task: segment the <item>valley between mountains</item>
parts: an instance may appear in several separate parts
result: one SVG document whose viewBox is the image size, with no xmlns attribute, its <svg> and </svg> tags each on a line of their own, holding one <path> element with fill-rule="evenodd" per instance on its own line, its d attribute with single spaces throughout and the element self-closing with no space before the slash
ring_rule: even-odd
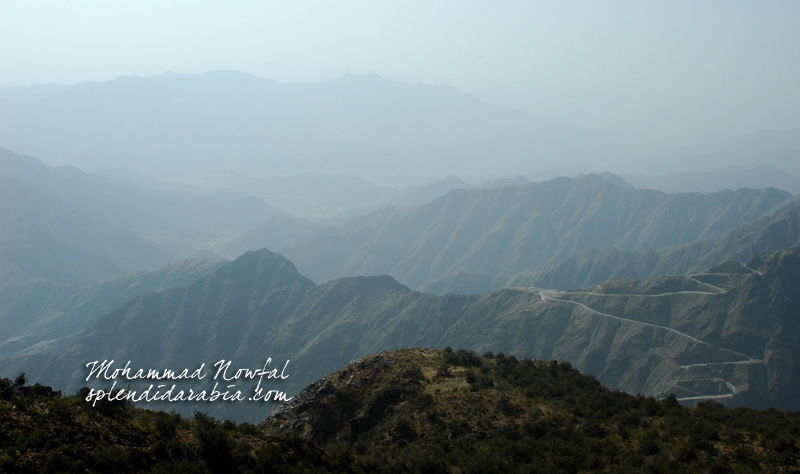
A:
<svg viewBox="0 0 800 474">
<path fill-rule="evenodd" d="M 800 472 L 800 87 L 800 2 L 676 2 L 609 9 L 597 2 L 428 2 L 420 5 L 395 2 L 193 2 L 191 10 L 175 2 L 75 2 L 4 2 L 0 13 L 0 473 L 128 472 L 255 473 L 655 473 Z"/>
<path fill-rule="evenodd" d="M 226 359 L 238 368 L 259 369 L 269 357 L 276 366 L 287 360 L 290 377 L 269 386 L 290 396 L 325 374 L 372 353 L 406 347 L 457 348 L 505 353 L 520 358 L 567 361 L 610 388 L 661 397 L 671 394 L 688 404 L 712 399 L 734 406 L 797 410 L 798 376 L 800 203 L 792 194 L 773 188 L 674 194 L 636 189 L 611 172 L 531 183 L 521 179 L 469 189 L 450 189 L 464 183 L 450 178 L 435 186 L 403 192 L 399 202 L 421 199 L 422 205 L 390 205 L 359 215 L 315 222 L 286 214 L 260 200 L 216 193 L 196 195 L 126 184 L 68 167 L 49 167 L 33 158 L 0 149 L 0 220 L 0 375 L 12 378 L 24 371 L 30 379 L 72 393 L 85 385 L 108 389 L 103 381 L 87 381 L 87 362 L 109 360 L 146 369 L 191 369 Z M 219 417 L 257 421 L 273 410 L 275 403 L 204 403 L 149 404 L 164 410 L 205 411 Z M 212 389 L 194 381 L 182 381 L 178 388 Z"/>
<path fill-rule="evenodd" d="M 521 358 L 568 361 L 610 388 L 662 397 L 672 393 L 684 400 L 714 399 L 737 405 L 797 409 L 798 378 L 795 362 L 798 357 L 798 309 L 800 305 L 800 248 L 761 254 L 743 265 L 729 260 L 704 272 L 683 276 L 662 276 L 639 281 L 613 280 L 577 291 L 559 291 L 527 287 L 509 288 L 483 295 L 432 295 L 412 291 L 389 276 L 342 278 L 318 286 L 300 274 L 289 260 L 267 250 L 253 251 L 220 266 L 188 286 L 137 296 L 98 320 L 61 351 L 3 359 L 4 377 L 25 370 L 30 378 L 72 392 L 87 384 L 86 363 L 95 360 L 131 361 L 134 367 L 169 368 L 196 367 L 200 361 L 234 360 L 234 365 L 259 368 L 268 356 L 275 361 L 290 360 L 291 378 L 275 387 L 291 394 L 327 373 L 367 354 L 405 347 L 459 347 L 504 353 Z M 262 403 L 203 405 L 216 416 L 250 421 L 264 418 L 274 406 Z M 190 412 L 199 407 L 182 403 L 168 408 Z"/>
</svg>

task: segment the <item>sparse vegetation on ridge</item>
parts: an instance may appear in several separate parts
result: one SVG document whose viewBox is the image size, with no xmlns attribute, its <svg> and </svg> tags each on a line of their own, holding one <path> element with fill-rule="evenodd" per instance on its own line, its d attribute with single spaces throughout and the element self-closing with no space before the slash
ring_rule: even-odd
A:
<svg viewBox="0 0 800 474">
<path fill-rule="evenodd" d="M 123 403 L 99 403 L 94 409 L 79 396 L 65 397 L 40 384 L 30 385 L 22 374 L 14 381 L 0 378 L 0 472 L 356 472 L 440 472 L 444 473 L 545 472 L 792 472 L 800 470 L 800 413 L 775 410 L 728 409 L 714 402 L 703 402 L 694 407 L 681 406 L 673 396 L 662 400 L 610 391 L 564 362 L 531 360 L 489 353 L 479 357 L 469 350 L 410 349 L 384 352 L 358 360 L 314 383 L 259 426 L 247 423 L 222 422 L 199 412 L 193 418 L 136 408 Z"/>
<path fill-rule="evenodd" d="M 113 472 L 118 473 L 176 473 L 330 472 L 333 468 L 326 462 L 324 453 L 310 444 L 296 438 L 270 436 L 248 423 L 221 422 L 199 412 L 192 418 L 184 418 L 177 414 L 139 409 L 125 403 L 101 401 L 94 408 L 80 396 L 66 397 L 43 385 L 26 385 L 24 375 L 13 382 L 8 379 L 0 379 L 0 472 L 31 473 Z"/>
<path fill-rule="evenodd" d="M 261 424 L 269 432 L 296 435 L 323 448 L 326 452 L 350 455 L 356 472 L 682 472 L 779 472 L 800 469 L 800 414 L 771 410 L 727 409 L 714 402 L 704 402 L 693 408 L 681 406 L 673 396 L 661 400 L 604 389 L 593 377 L 581 375 L 566 362 L 523 360 L 497 353 L 479 357 L 469 351 L 413 349 L 380 353 L 355 362 L 309 386 L 295 400 Z"/>
</svg>

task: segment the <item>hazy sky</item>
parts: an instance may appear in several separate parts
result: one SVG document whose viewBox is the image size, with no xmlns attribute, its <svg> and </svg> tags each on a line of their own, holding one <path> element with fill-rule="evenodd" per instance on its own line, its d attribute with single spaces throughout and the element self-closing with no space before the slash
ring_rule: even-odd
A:
<svg viewBox="0 0 800 474">
<path fill-rule="evenodd" d="M 699 113 L 707 128 L 720 116 L 726 127 L 735 129 L 800 128 L 800 1 L 549 2 L 525 1 L 249 1 L 0 1 L 0 9 L 0 85 L 40 83 L 76 83 L 89 80 L 108 80 L 123 75 L 151 76 L 168 71 L 197 73 L 220 69 L 234 69 L 282 81 L 310 81 L 339 76 L 345 72 L 373 72 L 401 81 L 449 84 L 499 102 L 512 103 L 536 112 L 553 112 L 617 135 L 635 124 L 642 110 L 652 110 L 655 128 L 680 120 L 681 114 L 692 114 L 685 122 L 692 126 Z M 610 106 L 618 111 L 613 120 L 604 119 Z M 688 126 L 664 133 L 687 133 Z"/>
</svg>

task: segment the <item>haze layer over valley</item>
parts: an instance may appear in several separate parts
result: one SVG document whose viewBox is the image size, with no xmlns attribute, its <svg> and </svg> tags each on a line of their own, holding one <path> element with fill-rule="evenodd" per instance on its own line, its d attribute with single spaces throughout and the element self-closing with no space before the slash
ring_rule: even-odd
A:
<svg viewBox="0 0 800 474">
<path fill-rule="evenodd" d="M 0 83 L 20 83 L 0 88 L 0 377 L 27 373 L 30 380 L 72 393 L 87 384 L 99 389 L 104 380 L 87 381 L 87 362 L 115 359 L 144 369 L 187 368 L 228 360 L 238 367 L 260 368 L 266 360 L 291 361 L 291 376 L 270 386 L 293 395 L 319 378 L 369 354 L 408 347 L 451 348 L 566 362 L 610 388 L 692 404 L 711 400 L 733 406 L 797 410 L 800 390 L 798 370 L 800 257 L 800 61 L 797 55 L 799 8 L 794 4 L 625 7 L 613 12 L 588 2 L 573 9 L 529 4 L 498 6 L 446 2 L 406 5 L 276 6 L 249 4 L 247 19 L 229 7 L 172 3 L 145 15 L 138 7 L 97 6 L 74 33 L 61 25 L 71 14 L 58 5 L 45 12 L 0 2 L 2 27 Z M 267 417 L 275 404 L 223 403 L 156 405 L 190 414 L 196 409 L 253 423 Z M 75 68 L 54 57 L 42 63 L 27 22 L 60 39 Z M 84 62 L 94 48 L 115 50 L 105 56 Z M 198 381 L 183 381 L 181 388 L 200 389 Z"/>
</svg>

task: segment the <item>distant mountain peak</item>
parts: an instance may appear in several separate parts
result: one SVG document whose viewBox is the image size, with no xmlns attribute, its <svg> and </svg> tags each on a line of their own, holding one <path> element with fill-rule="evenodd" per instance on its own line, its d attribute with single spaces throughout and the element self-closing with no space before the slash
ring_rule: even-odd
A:
<svg viewBox="0 0 800 474">
<path fill-rule="evenodd" d="M 272 279 L 279 278 L 283 284 L 290 279 L 309 287 L 314 285 L 312 281 L 304 277 L 297 269 L 293 263 L 281 255 L 266 249 L 260 249 L 246 252 L 228 264 L 221 267 L 210 275 L 213 279 L 214 273 L 222 273 L 244 281 L 250 278 L 255 279 Z"/>
<path fill-rule="evenodd" d="M 621 187 L 631 189 L 635 189 L 632 185 L 619 176 L 606 170 L 600 173 L 578 174 L 574 180 L 587 180 L 602 179 L 613 183 Z"/>
<path fill-rule="evenodd" d="M 635 188 L 632 185 L 619 176 L 609 171 L 605 171 L 597 175 L 602 178 L 612 182 L 626 188 L 633 189 Z"/>
</svg>

